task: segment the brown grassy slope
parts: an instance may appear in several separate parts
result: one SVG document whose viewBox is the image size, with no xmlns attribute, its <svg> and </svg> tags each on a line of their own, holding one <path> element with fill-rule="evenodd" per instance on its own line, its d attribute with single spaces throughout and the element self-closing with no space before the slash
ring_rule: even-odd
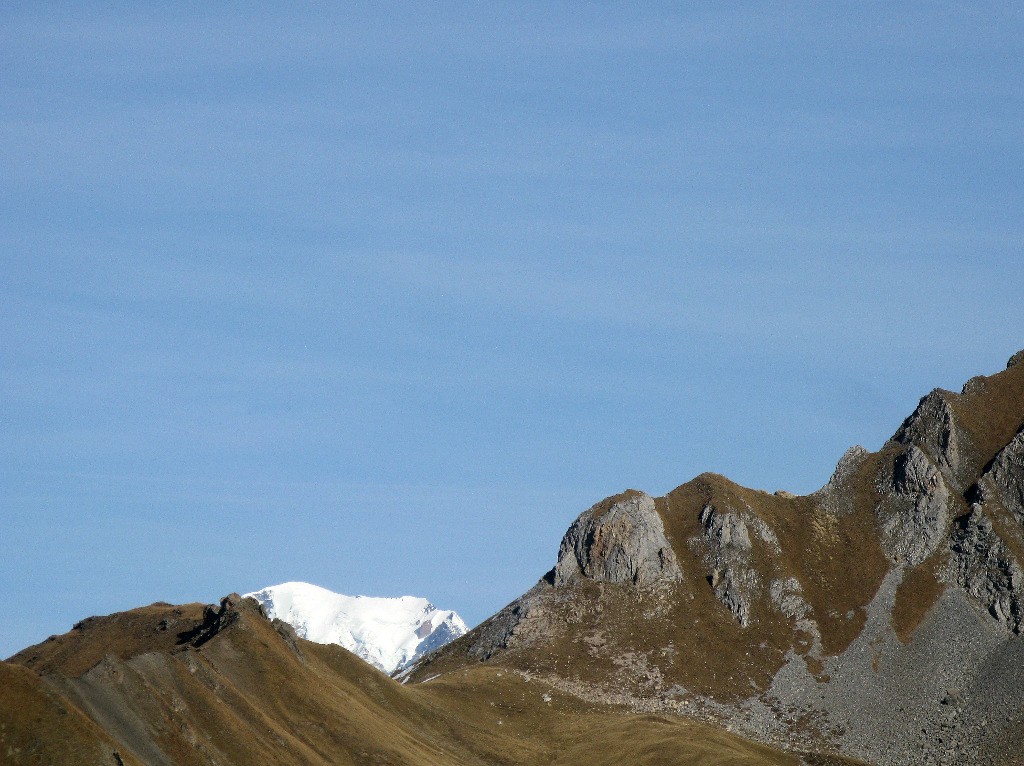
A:
<svg viewBox="0 0 1024 766">
<path fill-rule="evenodd" d="M 142 766 L 128 753 L 123 751 L 110 737 L 73 705 L 51 690 L 32 671 L 17 665 L 0 662 L 0 764 L 7 766 L 54 766 L 66 764 L 104 764 L 118 766 L 116 752 L 124 766 Z"/>
<path fill-rule="evenodd" d="M 668 594 L 648 594 L 625 587 L 584 581 L 560 589 L 559 595 L 572 603 L 548 606 L 555 616 L 544 628 L 544 639 L 514 647 L 493 660 L 501 665 L 543 675 L 554 674 L 574 681 L 641 696 L 658 696 L 677 684 L 692 692 L 716 695 L 726 700 L 747 697 L 751 688 L 765 686 L 784 659 L 783 640 L 776 640 L 763 619 L 750 629 L 741 629 L 701 580 L 686 580 L 672 587 Z M 416 675 L 420 679 L 443 670 L 444 654 Z M 776 633 L 788 638 L 792 629 L 784 626 Z M 460 667 L 463 659 L 448 667 Z"/>
<path fill-rule="evenodd" d="M 686 540 L 699 534 L 698 517 L 704 505 L 750 513 L 762 519 L 777 537 L 781 553 L 775 553 L 762 546 L 755 548 L 754 567 L 766 578 L 794 577 L 799 581 L 821 631 L 824 652 L 835 655 L 847 647 L 863 626 L 865 606 L 870 602 L 888 567 L 875 534 L 871 482 L 872 461 L 867 461 L 850 483 L 868 501 L 855 503 L 853 513 L 840 514 L 827 510 L 814 496 L 784 497 L 742 487 L 720 475 L 704 474 L 666 495 L 663 516 L 676 551 L 686 551 Z M 792 644 L 792 624 L 763 609 L 758 623 L 767 635 L 755 636 L 752 631 L 748 642 L 757 645 L 766 640 L 777 647 Z"/>
<path fill-rule="evenodd" d="M 976 470 L 980 472 L 1024 425 L 1024 361 L 993 375 L 973 378 L 966 384 L 961 394 L 945 392 L 945 397 L 953 409 L 957 423 L 967 434 L 976 456 Z"/>
<path fill-rule="evenodd" d="M 106 655 L 126 659 L 144 652 L 155 651 L 169 652 L 180 645 L 181 633 L 194 629 L 202 620 L 204 605 L 196 603 L 178 606 L 158 603 L 102 617 L 89 617 L 75 624 L 72 630 L 61 636 L 52 636 L 40 644 L 23 649 L 8 660 L 26 666 L 41 674 L 57 671 L 68 676 L 79 676 L 95 665 Z"/>
<path fill-rule="evenodd" d="M 939 580 L 938 571 L 943 552 L 938 551 L 919 566 L 908 571 L 898 587 L 896 593 L 892 617 L 892 624 L 898 640 L 905 644 L 911 642 L 914 632 L 945 590 L 946 585 Z"/>
<path fill-rule="evenodd" d="M 0 763 L 46 763 L 51 764 L 112 763 L 115 747 L 125 762 L 189 766 L 217 762 L 235 765 L 398 764 L 425 766 L 556 763 L 563 766 L 607 764 L 627 745 L 634 764 L 796 764 L 797 759 L 719 731 L 673 719 L 644 718 L 585 703 L 500 668 L 477 667 L 414 687 L 402 686 L 339 647 L 310 644 L 274 627 L 250 599 L 227 608 L 216 630 L 198 644 L 167 644 L 162 620 L 184 617 L 171 607 L 149 607 L 99 620 L 19 654 L 15 661 L 27 665 L 3 664 L 4 675 L 19 680 L 32 704 L 20 703 L 4 686 L 3 730 L 27 734 L 47 755 L 42 762 L 0 755 Z M 132 627 L 126 641 L 109 643 L 115 625 Z M 38 713 L 33 705 L 65 708 L 69 713 Z M 177 635 L 192 636 L 203 620 L 195 620 Z M 101 657 L 93 667 L 84 668 L 84 656 Z M 26 667 L 45 669 L 45 683 Z M 75 720 L 80 733 L 62 719 Z M 90 646 L 95 637 L 104 647 Z"/>
<path fill-rule="evenodd" d="M 653 592 L 586 580 L 557 588 L 541 583 L 537 589 L 542 606 L 522 619 L 518 635 L 526 636 L 490 657 L 489 662 L 529 672 L 555 675 L 645 697 L 658 696 L 675 686 L 723 700 L 739 700 L 767 687 L 791 648 L 804 655 L 812 648 L 812 636 L 797 630 L 795 622 L 770 604 L 766 593 L 771 580 L 796 577 L 821 629 L 823 649 L 828 653 L 842 652 L 864 626 L 865 610 L 889 566 L 876 537 L 873 505 L 865 503 L 848 515 L 826 511 L 814 497 L 781 497 L 741 487 L 721 476 L 705 473 L 655 501 L 684 576 L 681 582 Z M 712 571 L 688 542 L 701 535 L 700 512 L 708 504 L 723 512 L 737 512 L 762 519 L 777 537 L 781 554 L 757 539 L 751 561 L 761 580 L 748 627 L 742 627 L 716 598 L 707 578 Z M 478 660 L 466 652 L 488 628 L 487 624 L 427 660 L 413 675 L 414 680 L 452 671 Z M 850 480 L 873 501 L 869 465 Z"/>
<path fill-rule="evenodd" d="M 636 763 L 705 766 L 716 764 L 740 764 L 797 763 L 796 759 L 781 759 L 776 750 L 742 741 L 720 730 L 694 724 L 681 727 L 677 719 L 655 715 L 633 716 L 596 715 L 586 717 L 580 729 L 564 731 L 559 749 L 551 766 L 571 766 L 584 763 L 590 766 L 617 766 Z"/>
</svg>

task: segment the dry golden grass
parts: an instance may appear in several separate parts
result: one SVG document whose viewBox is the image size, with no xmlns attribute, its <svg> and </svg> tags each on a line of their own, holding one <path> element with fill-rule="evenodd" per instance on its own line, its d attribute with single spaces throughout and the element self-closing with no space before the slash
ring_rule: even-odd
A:
<svg viewBox="0 0 1024 766">
<path fill-rule="evenodd" d="M 897 589 L 892 617 L 893 627 L 899 641 L 905 644 L 910 642 L 914 633 L 943 592 L 946 586 L 938 578 L 937 569 L 940 562 L 939 554 L 934 555 L 917 567 L 908 571 Z"/>
<path fill-rule="evenodd" d="M 37 675 L 26 668 L 8 663 L 0 663 L 0 764 L 30 764 L 42 766 L 61 764 L 116 764 L 113 754 L 117 750 L 124 766 L 142 766 L 131 754 L 118 749 L 118 745 L 98 726 L 73 705 L 49 688 Z"/>
<path fill-rule="evenodd" d="M 7 662 L 0 666 L 3 764 L 116 764 L 115 749 L 125 765 L 162 763 L 188 766 L 218 762 L 236 765 L 397 764 L 424 766 L 503 764 L 507 766 L 633 764 L 796 765 L 796 758 L 713 728 L 663 716 L 639 716 L 588 703 L 499 667 L 475 666 L 421 685 L 401 686 L 340 648 L 297 641 L 294 648 L 259 612 L 254 602 L 242 601 L 235 620 L 199 648 L 166 642 L 161 621 L 197 615 L 197 609 L 155 606 L 103 618 L 20 654 L 17 661 L 46 669 L 50 687 L 26 666 Z M 107 641 L 118 625 L 128 632 L 125 641 L 111 645 Z M 86 667 L 85 657 L 98 657 L 96 665 Z"/>
</svg>

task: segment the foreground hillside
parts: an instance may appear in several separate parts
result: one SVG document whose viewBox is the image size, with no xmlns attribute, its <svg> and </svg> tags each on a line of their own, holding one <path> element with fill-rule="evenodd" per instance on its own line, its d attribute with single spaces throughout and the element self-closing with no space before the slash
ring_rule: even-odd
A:
<svg viewBox="0 0 1024 766">
<path fill-rule="evenodd" d="M 635 715 L 618 708 L 584 702 L 536 679 L 490 667 L 475 667 L 415 686 L 402 686 L 338 646 L 315 644 L 296 637 L 289 625 L 268 619 L 254 600 L 232 596 L 216 607 L 156 605 L 81 623 L 69 633 L 25 650 L 0 667 L 0 764 L 108 764 L 112 766 L 218 764 L 232 765 L 399 764 L 433 766 L 482 764 L 588 766 L 620 764 L 715 764 L 796 766 L 799 759 L 713 728 L 665 715 Z"/>
<path fill-rule="evenodd" d="M 925 398 L 878 453 L 849 449 L 827 485 L 809 497 L 750 490 L 714 474 L 701 475 L 659 499 L 633 490 L 603 501 L 581 515 L 564 535 L 555 567 L 529 592 L 459 640 L 424 660 L 408 674 L 413 681 L 483 663 L 530 673 L 584 698 L 617 702 L 638 710 L 679 713 L 716 723 L 777 746 L 819 748 L 881 764 L 1024 764 L 1024 567 L 1024 351 L 999 374 L 971 379 L 960 394 L 936 389 Z"/>
</svg>

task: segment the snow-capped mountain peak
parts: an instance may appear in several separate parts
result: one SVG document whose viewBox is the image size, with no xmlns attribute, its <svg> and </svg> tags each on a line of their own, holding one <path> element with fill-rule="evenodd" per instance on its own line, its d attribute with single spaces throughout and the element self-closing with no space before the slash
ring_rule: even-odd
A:
<svg viewBox="0 0 1024 766">
<path fill-rule="evenodd" d="M 277 618 L 292 625 L 299 636 L 314 642 L 339 644 L 388 674 L 393 673 L 427 653 L 466 633 L 468 628 L 455 611 L 438 609 L 426 599 L 408 596 L 394 598 L 342 595 L 312 584 L 300 582 L 289 582 L 244 594 L 257 600 L 271 618 Z"/>
</svg>

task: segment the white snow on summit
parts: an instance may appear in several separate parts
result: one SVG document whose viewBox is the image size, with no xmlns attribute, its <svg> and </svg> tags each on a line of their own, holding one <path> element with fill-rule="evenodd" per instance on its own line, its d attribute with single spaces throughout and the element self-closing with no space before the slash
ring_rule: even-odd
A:
<svg viewBox="0 0 1024 766">
<path fill-rule="evenodd" d="M 271 618 L 277 618 L 292 625 L 300 637 L 314 642 L 339 644 L 389 675 L 410 664 L 421 656 L 466 633 L 467 627 L 459 615 L 452 610 L 439 610 L 426 599 L 409 596 L 393 598 L 342 595 L 317 586 L 301 582 L 291 582 L 264 588 L 244 595 L 256 599 Z"/>
</svg>

